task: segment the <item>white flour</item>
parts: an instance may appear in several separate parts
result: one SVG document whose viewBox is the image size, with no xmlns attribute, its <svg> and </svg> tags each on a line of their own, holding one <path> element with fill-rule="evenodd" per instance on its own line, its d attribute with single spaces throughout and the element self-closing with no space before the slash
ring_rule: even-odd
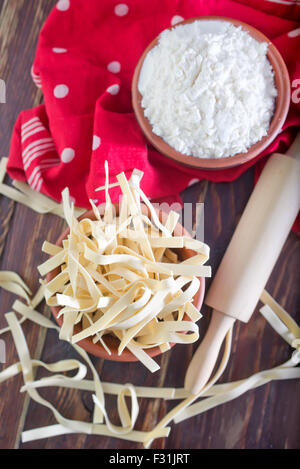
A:
<svg viewBox="0 0 300 469">
<path fill-rule="evenodd" d="M 268 43 L 259 43 L 243 30 L 227 22 L 212 21 L 197 21 L 190 24 L 180 25 L 173 29 L 164 31 L 160 36 L 158 45 L 147 54 L 140 75 L 138 87 L 141 94 L 144 113 L 151 123 L 154 133 L 160 136 L 171 146 L 182 153 L 203 158 L 215 158 L 232 156 L 237 153 L 246 152 L 248 148 L 266 135 L 273 114 L 277 92 L 275 87 L 272 68 L 266 56 Z"/>
</svg>

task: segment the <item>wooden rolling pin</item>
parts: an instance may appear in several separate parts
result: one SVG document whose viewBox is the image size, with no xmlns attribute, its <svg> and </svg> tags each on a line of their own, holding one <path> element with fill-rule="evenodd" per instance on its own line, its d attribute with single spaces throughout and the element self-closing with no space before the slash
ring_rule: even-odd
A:
<svg viewBox="0 0 300 469">
<path fill-rule="evenodd" d="M 270 158 L 265 166 L 243 213 L 206 297 L 205 303 L 213 308 L 213 313 L 207 333 L 194 355 L 186 373 L 185 388 L 194 394 L 200 391 L 207 382 L 211 374 L 217 359 L 221 345 L 227 332 L 233 325 L 236 319 L 244 322 L 248 322 L 257 304 L 300 208 L 300 132 L 286 155 L 275 153 Z"/>
</svg>

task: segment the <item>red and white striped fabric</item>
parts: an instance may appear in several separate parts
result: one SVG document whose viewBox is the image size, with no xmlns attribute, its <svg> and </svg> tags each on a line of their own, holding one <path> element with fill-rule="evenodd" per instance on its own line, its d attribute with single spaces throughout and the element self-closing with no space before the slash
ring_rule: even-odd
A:
<svg viewBox="0 0 300 469">
<path fill-rule="evenodd" d="M 43 172 L 60 164 L 60 158 L 58 157 L 54 141 L 49 132 L 38 117 L 36 116 L 24 122 L 21 126 L 22 159 L 24 170 L 28 175 L 27 181 L 34 190 L 40 191 L 43 183 Z"/>
<path fill-rule="evenodd" d="M 28 181 L 32 188 L 60 201 L 63 188 L 67 185 L 78 206 L 89 207 L 88 198 L 102 200 L 103 194 L 94 190 L 104 183 L 104 161 L 108 160 L 112 177 L 121 171 L 129 173 L 135 166 L 145 172 L 141 187 L 152 198 L 174 198 L 191 183 L 205 178 L 214 181 L 230 181 L 238 177 L 251 165 L 275 150 L 285 151 L 294 138 L 300 123 L 300 0 L 149 0 L 145 2 L 138 0 L 88 0 L 59 0 L 47 20 L 40 34 L 36 55 L 31 73 L 34 82 L 43 92 L 45 104 L 21 113 L 15 125 L 8 164 L 8 173 L 14 178 Z M 292 101 L 289 114 L 281 133 L 269 147 L 253 161 L 242 166 L 221 171 L 204 171 L 182 166 L 162 156 L 147 142 L 140 129 L 131 107 L 131 82 L 134 69 L 145 47 L 164 29 L 184 19 L 203 15 L 218 15 L 241 19 L 259 29 L 271 39 L 281 52 L 290 72 Z M 112 192 L 112 199 L 117 200 L 119 192 L 117 187 Z"/>
<path fill-rule="evenodd" d="M 33 67 L 32 65 L 31 70 L 31 76 L 33 80 L 33 81 L 38 88 L 42 88 L 42 84 L 40 76 L 34 72 Z"/>
</svg>

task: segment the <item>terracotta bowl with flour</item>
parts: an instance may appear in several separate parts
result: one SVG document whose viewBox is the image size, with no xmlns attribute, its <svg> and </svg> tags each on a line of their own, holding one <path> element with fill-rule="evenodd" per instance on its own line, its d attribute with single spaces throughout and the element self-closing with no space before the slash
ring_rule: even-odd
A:
<svg viewBox="0 0 300 469">
<path fill-rule="evenodd" d="M 138 122 L 144 134 L 150 143 L 161 153 L 172 160 L 191 167 L 206 169 L 223 169 L 240 165 L 253 159 L 257 156 L 272 143 L 281 130 L 286 118 L 289 107 L 290 99 L 290 86 L 289 75 L 285 64 L 279 52 L 269 39 L 263 34 L 252 26 L 238 20 L 217 16 L 205 16 L 188 19 L 177 24 L 167 29 L 171 29 L 178 27 L 176 26 L 203 20 L 213 20 L 229 22 L 235 26 L 239 26 L 254 38 L 257 42 L 266 42 L 268 45 L 267 57 L 273 69 L 275 86 L 277 90 L 277 94 L 273 116 L 270 123 L 267 134 L 259 141 L 251 146 L 247 152 L 235 154 L 233 156 L 210 158 L 202 158 L 181 153 L 172 147 L 165 141 L 152 131 L 152 126 L 148 119 L 144 114 L 144 110 L 142 106 L 142 96 L 138 88 L 140 73 L 146 56 L 150 50 L 158 44 L 159 37 L 157 37 L 151 42 L 142 55 L 135 69 L 132 84 L 132 104 Z"/>
</svg>

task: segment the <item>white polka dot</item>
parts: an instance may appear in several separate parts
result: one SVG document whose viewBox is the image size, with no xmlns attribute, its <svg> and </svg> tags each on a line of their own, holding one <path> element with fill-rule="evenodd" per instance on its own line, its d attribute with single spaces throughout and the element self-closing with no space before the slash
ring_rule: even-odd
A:
<svg viewBox="0 0 300 469">
<path fill-rule="evenodd" d="M 63 48 L 54 47 L 53 49 L 52 47 L 52 51 L 55 53 L 59 53 L 58 54 L 62 53 L 66 53 L 67 51 L 67 49 Z"/>
<path fill-rule="evenodd" d="M 70 1 L 68 0 L 59 0 L 56 6 L 59 11 L 65 11 L 69 9 L 70 5 Z"/>
<path fill-rule="evenodd" d="M 108 70 L 113 73 L 119 73 L 121 69 L 121 64 L 117 61 L 113 61 L 109 63 L 107 67 Z"/>
<path fill-rule="evenodd" d="M 97 149 L 97 147 L 98 149 L 101 143 L 101 140 L 99 136 L 95 135 L 93 137 L 92 149 L 93 151 Z"/>
<path fill-rule="evenodd" d="M 127 15 L 129 9 L 127 5 L 124 3 L 119 3 L 119 5 L 116 5 L 114 11 L 117 16 L 123 16 Z"/>
<path fill-rule="evenodd" d="M 190 181 L 188 185 L 189 186 L 195 185 L 194 184 L 199 182 L 199 179 L 194 179 L 190 180 Z"/>
<path fill-rule="evenodd" d="M 107 88 L 107 92 L 111 94 L 111 95 L 115 95 L 119 93 L 120 87 L 118 84 L 114 84 Z"/>
<path fill-rule="evenodd" d="M 173 26 L 180 22 L 184 20 L 184 18 L 183 17 L 179 15 L 176 15 L 172 17 L 171 21 L 171 25 Z"/>
<path fill-rule="evenodd" d="M 68 86 L 64 84 L 59 84 L 61 85 L 57 85 L 54 89 L 54 96 L 57 98 L 63 98 L 67 96 L 69 92 L 69 90 Z"/>
<path fill-rule="evenodd" d="M 298 29 L 293 30 L 288 33 L 288 37 L 292 38 L 296 37 L 300 35 L 300 28 L 296 28 Z"/>
<path fill-rule="evenodd" d="M 73 196 L 69 196 L 69 201 L 75 205 L 76 204 L 76 200 Z"/>
<path fill-rule="evenodd" d="M 72 161 L 75 156 L 75 151 L 71 148 L 66 148 L 62 151 L 61 155 L 61 159 L 63 163 L 68 163 Z"/>
</svg>

